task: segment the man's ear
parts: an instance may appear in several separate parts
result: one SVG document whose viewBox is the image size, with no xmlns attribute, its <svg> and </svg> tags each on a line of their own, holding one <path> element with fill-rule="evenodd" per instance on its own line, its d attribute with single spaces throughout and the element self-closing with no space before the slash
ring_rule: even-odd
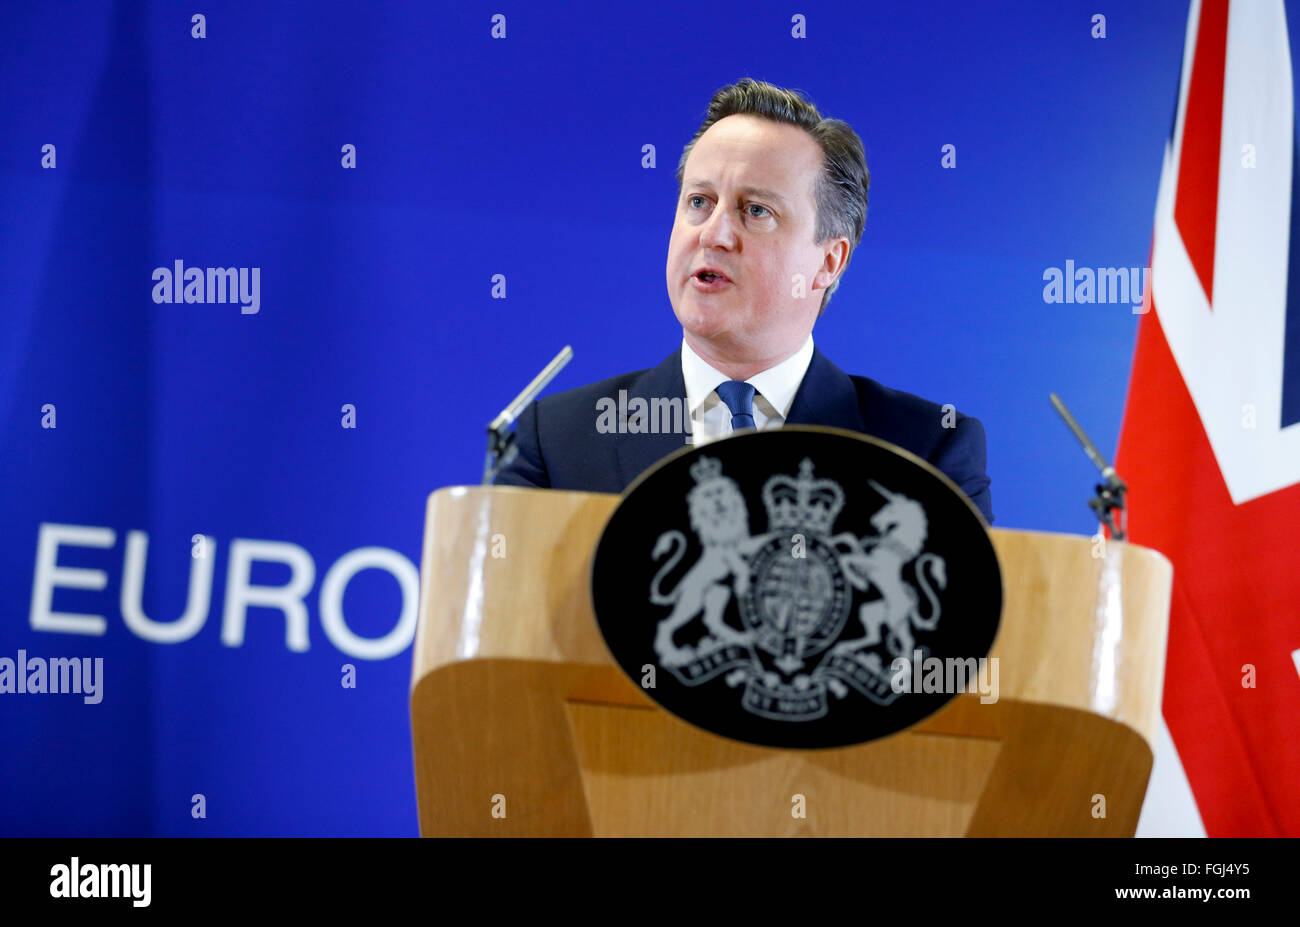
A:
<svg viewBox="0 0 1300 927">
<path fill-rule="evenodd" d="M 823 288 L 829 288 L 842 273 L 847 263 L 849 250 L 849 243 L 847 238 L 841 237 L 834 241 L 823 262 L 822 268 L 816 273 L 815 280 Z"/>
</svg>

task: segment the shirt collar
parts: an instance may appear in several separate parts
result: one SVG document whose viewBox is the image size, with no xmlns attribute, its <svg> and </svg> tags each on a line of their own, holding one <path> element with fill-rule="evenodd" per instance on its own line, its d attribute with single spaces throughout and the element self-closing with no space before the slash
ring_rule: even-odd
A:
<svg viewBox="0 0 1300 927">
<path fill-rule="evenodd" d="M 747 380 L 783 419 L 787 417 L 795 396 L 811 361 L 814 349 L 811 333 L 797 352 L 780 363 L 756 374 Z M 685 384 L 689 409 L 692 416 L 713 395 L 718 385 L 729 380 L 728 376 L 718 371 L 697 355 L 683 337 L 681 356 L 683 377 Z"/>
</svg>

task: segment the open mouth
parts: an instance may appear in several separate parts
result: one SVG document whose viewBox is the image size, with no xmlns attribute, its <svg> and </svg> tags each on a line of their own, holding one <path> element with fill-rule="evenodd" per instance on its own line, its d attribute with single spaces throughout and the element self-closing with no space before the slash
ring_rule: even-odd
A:
<svg viewBox="0 0 1300 927">
<path fill-rule="evenodd" d="M 720 273 L 705 270 L 697 272 L 694 276 L 695 279 L 704 284 L 717 284 L 731 281 Z"/>
</svg>

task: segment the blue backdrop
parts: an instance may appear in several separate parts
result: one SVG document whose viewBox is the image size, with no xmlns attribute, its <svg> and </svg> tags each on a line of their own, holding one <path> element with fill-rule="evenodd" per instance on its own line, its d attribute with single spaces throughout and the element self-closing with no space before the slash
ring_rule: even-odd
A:
<svg viewBox="0 0 1300 927">
<path fill-rule="evenodd" d="M 0 694 L 0 833 L 60 835 L 414 835 L 416 822 L 407 696 L 412 651 L 401 577 L 418 566 L 425 499 L 437 487 L 478 481 L 485 424 L 564 343 L 577 355 L 552 390 L 658 364 L 680 340 L 663 279 L 679 157 L 716 89 L 745 75 L 804 90 L 826 115 L 847 120 L 863 138 L 873 182 L 865 235 L 814 338 L 836 364 L 982 418 L 998 526 L 1082 533 L 1096 530 L 1085 502 L 1096 474 L 1050 408 L 1047 392 L 1057 390 L 1107 454 L 1114 454 L 1137 319 L 1128 303 L 1046 303 L 1044 275 L 1051 267 L 1145 267 L 1161 160 L 1176 91 L 1187 11 L 1185 3 L 1106 4 L 1105 38 L 1094 38 L 1095 3 L 822 4 L 792 9 L 788 3 L 529 4 L 124 2 L 4 5 L 0 67 L 0 658 L 102 657 L 102 701 L 52 694 Z M 154 268 L 258 267 L 261 304 L 154 302 Z M 194 570 L 215 569 L 179 640 L 163 642 L 122 603 L 132 531 L 148 536 L 141 610 L 155 623 L 180 621 Z M 301 614 L 226 601 L 232 553 L 252 555 L 251 585 L 304 584 Z M 349 552 L 381 547 L 376 560 L 341 561 L 330 593 L 325 577 Z M 341 597 L 342 632 L 321 609 Z M 806 15 L 806 39 L 792 36 L 794 14 Z M 956 168 L 942 167 L 942 146 L 955 145 Z M 496 274 L 506 278 L 506 298 L 492 298 Z"/>
</svg>

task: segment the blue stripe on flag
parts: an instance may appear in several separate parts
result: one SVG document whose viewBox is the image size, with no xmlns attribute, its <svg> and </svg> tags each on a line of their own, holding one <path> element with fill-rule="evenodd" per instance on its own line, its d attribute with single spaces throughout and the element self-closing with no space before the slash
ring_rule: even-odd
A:
<svg viewBox="0 0 1300 927">
<path fill-rule="evenodd" d="M 1300 423 L 1300 198 L 1295 193 L 1300 184 L 1300 153 L 1293 133 L 1293 160 L 1291 194 L 1291 209 L 1286 316 L 1285 325 L 1280 428 Z M 1292 60 L 1293 106 L 1300 95 L 1300 89 L 1296 85 L 1297 70 L 1295 66 L 1297 30 L 1291 27 L 1296 4 L 1292 1 L 1285 4 L 1288 38 Z"/>
<path fill-rule="evenodd" d="M 1286 311 L 1282 379 L 1281 415 L 1280 427 L 1284 428 L 1300 422 L 1300 208 L 1300 198 L 1294 194 L 1300 181 L 1300 155 L 1293 137 L 1292 187 Z"/>
</svg>

